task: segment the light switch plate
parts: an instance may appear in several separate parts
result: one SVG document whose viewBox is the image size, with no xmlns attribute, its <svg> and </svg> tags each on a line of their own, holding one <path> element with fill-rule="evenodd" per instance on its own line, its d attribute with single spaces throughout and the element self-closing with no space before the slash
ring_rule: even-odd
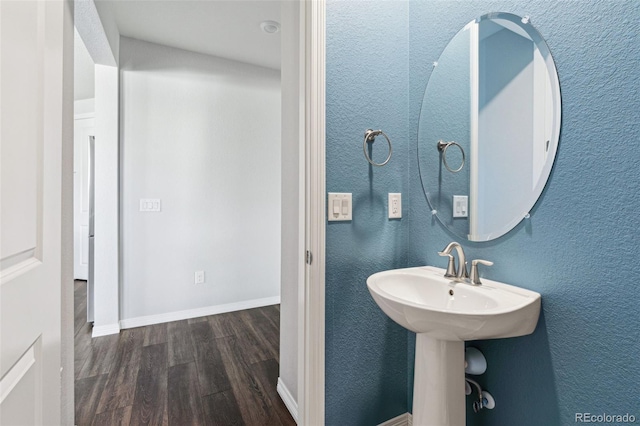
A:
<svg viewBox="0 0 640 426">
<path fill-rule="evenodd" d="M 464 218 L 468 217 L 468 196 L 454 195 L 453 198 L 453 218 Z"/>
<path fill-rule="evenodd" d="M 352 220 L 352 193 L 328 193 L 327 210 L 327 215 L 328 221 L 348 221 Z"/>
<path fill-rule="evenodd" d="M 388 218 L 392 219 L 401 218 L 402 216 L 402 202 L 401 193 L 388 193 Z"/>
<path fill-rule="evenodd" d="M 159 199 L 140 199 L 140 211 L 143 212 L 160 212 L 161 210 L 161 200 Z"/>
</svg>

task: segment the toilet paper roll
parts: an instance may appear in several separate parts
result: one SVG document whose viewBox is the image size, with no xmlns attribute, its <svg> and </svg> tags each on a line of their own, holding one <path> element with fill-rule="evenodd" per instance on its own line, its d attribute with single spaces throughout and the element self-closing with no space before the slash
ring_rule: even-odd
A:
<svg viewBox="0 0 640 426">
<path fill-rule="evenodd" d="M 465 351 L 465 360 L 466 364 L 465 373 L 473 375 L 480 375 L 484 373 L 487 368 L 487 364 L 486 360 L 484 356 L 477 348 L 471 347 L 467 347 Z"/>
</svg>

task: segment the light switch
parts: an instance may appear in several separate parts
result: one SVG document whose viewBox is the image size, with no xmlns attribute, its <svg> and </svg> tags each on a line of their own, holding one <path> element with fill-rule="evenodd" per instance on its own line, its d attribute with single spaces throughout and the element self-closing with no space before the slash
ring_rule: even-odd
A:
<svg viewBox="0 0 640 426">
<path fill-rule="evenodd" d="M 161 210 L 161 200 L 159 199 L 140 199 L 140 211 L 143 212 L 160 212 Z"/>
<path fill-rule="evenodd" d="M 402 218 L 402 204 L 401 193 L 388 193 L 388 218 L 393 219 Z"/>
<path fill-rule="evenodd" d="M 468 196 L 454 195 L 453 198 L 453 218 L 464 218 L 468 217 Z"/>
<path fill-rule="evenodd" d="M 348 221 L 352 220 L 352 193 L 328 193 L 328 200 L 327 204 L 328 208 L 328 221 Z"/>
</svg>

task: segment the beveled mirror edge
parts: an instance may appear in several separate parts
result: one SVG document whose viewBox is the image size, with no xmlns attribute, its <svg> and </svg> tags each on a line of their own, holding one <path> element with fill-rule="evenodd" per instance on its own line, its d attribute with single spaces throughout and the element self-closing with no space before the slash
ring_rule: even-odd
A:
<svg viewBox="0 0 640 426">
<path fill-rule="evenodd" d="M 530 216 L 530 212 L 534 209 L 548 183 L 555 162 L 559 144 L 562 116 L 562 97 L 559 78 L 554 58 L 546 41 L 532 23 L 528 16 L 523 17 L 509 12 L 490 12 L 472 20 L 460 29 L 447 44 L 439 56 L 438 61 L 449 44 L 456 36 L 468 28 L 471 24 L 480 22 L 484 19 L 506 19 L 519 25 L 525 30 L 540 51 L 545 60 L 545 63 L 551 83 L 552 104 L 554 105 L 552 131 L 550 147 L 550 158 L 545 163 L 537 183 L 532 193 L 537 195 L 532 196 L 527 208 L 523 210 L 521 215 L 508 222 L 496 231 L 489 234 L 477 235 L 462 235 L 454 229 L 447 225 L 437 213 L 437 209 L 433 204 L 429 196 L 424 183 L 424 177 L 420 165 L 420 149 L 419 130 L 417 137 L 417 158 L 420 182 L 424 194 L 432 214 L 437 220 L 448 232 L 466 239 L 471 242 L 488 242 L 499 238 L 505 235 L 516 227 L 526 218 Z M 430 72 L 425 91 L 428 87 L 428 82 L 433 72 L 433 67 Z M 425 96 L 421 102 L 421 115 Z"/>
</svg>

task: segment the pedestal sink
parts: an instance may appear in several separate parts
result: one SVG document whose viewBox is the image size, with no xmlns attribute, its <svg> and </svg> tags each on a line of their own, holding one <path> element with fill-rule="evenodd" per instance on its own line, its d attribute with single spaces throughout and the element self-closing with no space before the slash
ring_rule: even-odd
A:
<svg viewBox="0 0 640 426">
<path fill-rule="evenodd" d="M 531 334 L 535 328 L 539 317 L 541 297 L 538 293 L 499 282 L 483 279 L 482 285 L 476 286 L 444 277 L 445 269 L 427 266 L 378 272 L 367 279 L 367 285 L 372 296 L 383 312 L 400 325 L 416 333 L 416 346 L 413 405 L 413 426 L 465 426 L 464 361 L 464 341 L 513 337 Z"/>
</svg>

